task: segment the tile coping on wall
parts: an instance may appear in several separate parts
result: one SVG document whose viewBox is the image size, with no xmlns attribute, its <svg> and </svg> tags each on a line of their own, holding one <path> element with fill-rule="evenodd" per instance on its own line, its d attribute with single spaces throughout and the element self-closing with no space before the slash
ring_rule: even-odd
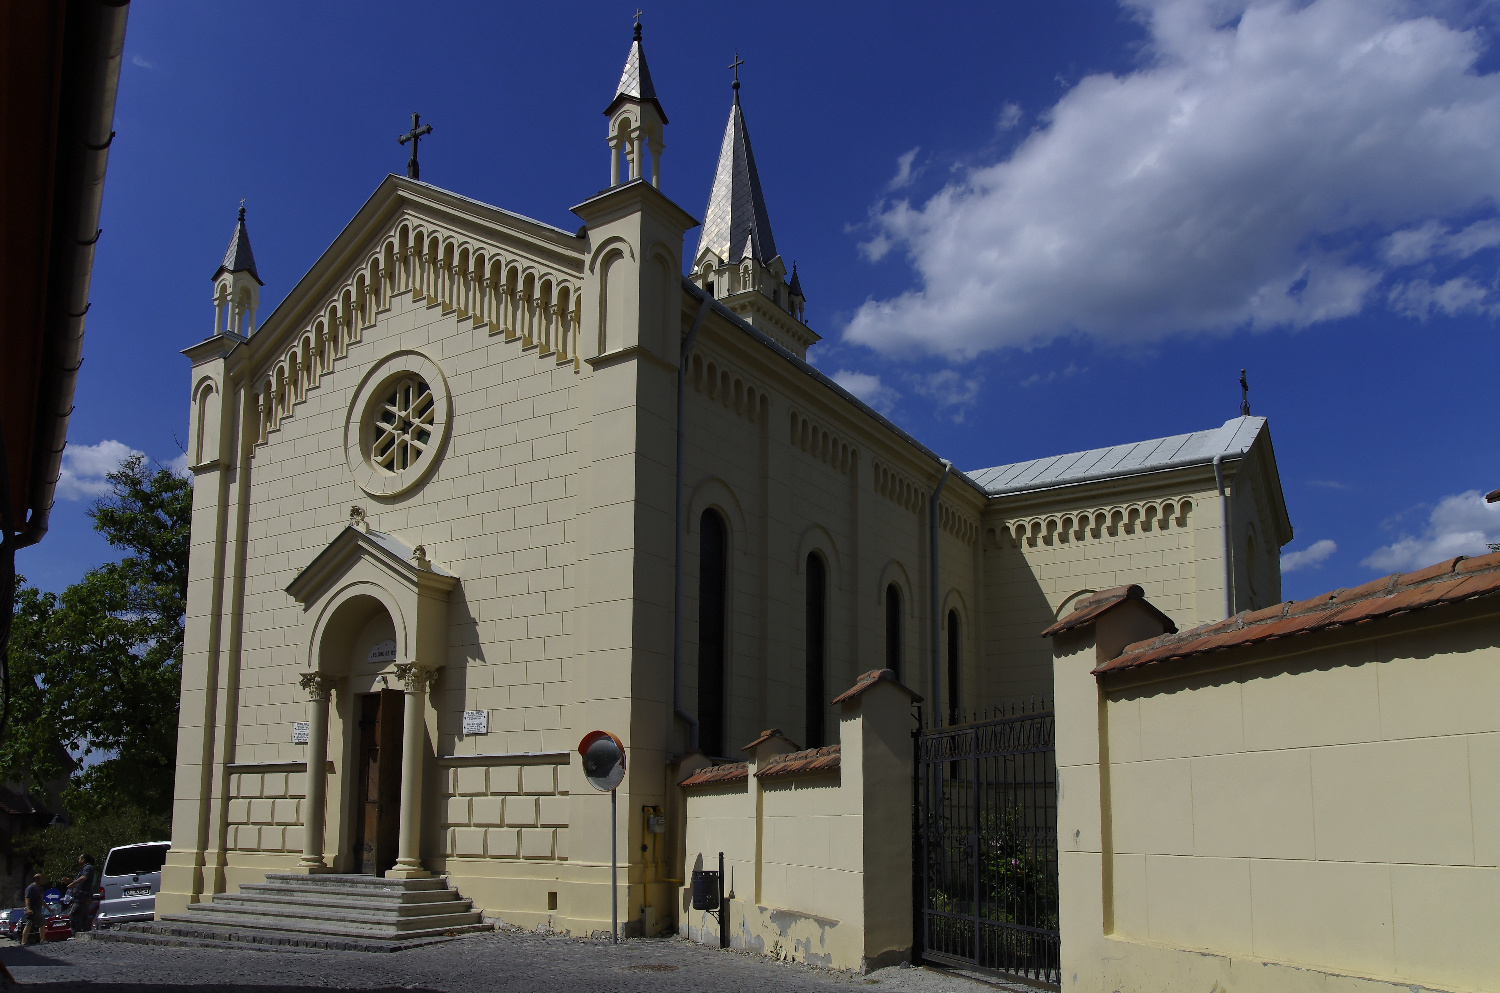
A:
<svg viewBox="0 0 1500 993">
<path fill-rule="evenodd" d="M 1355 588 L 1336 590 L 1298 602 L 1288 602 L 1254 611 L 1243 612 L 1228 619 L 1128 645 L 1122 654 L 1092 670 L 1097 675 L 1135 669 L 1143 666 L 1296 635 L 1358 624 L 1437 606 L 1500 593 L 1500 551 L 1473 558 L 1460 556 L 1414 572 L 1393 574 Z M 1075 613 L 1084 613 L 1094 608 L 1087 606 Z M 1072 620 L 1072 614 L 1053 628 Z"/>
<path fill-rule="evenodd" d="M 1170 632 L 1175 633 L 1177 628 L 1170 618 L 1145 599 L 1144 590 L 1140 585 L 1130 584 L 1100 591 L 1077 602 L 1075 610 L 1062 618 L 1042 632 L 1042 637 L 1048 637 L 1080 627 L 1093 621 L 1122 602 L 1129 599 L 1140 600 L 1142 604 L 1154 612 L 1168 627 Z"/>
</svg>

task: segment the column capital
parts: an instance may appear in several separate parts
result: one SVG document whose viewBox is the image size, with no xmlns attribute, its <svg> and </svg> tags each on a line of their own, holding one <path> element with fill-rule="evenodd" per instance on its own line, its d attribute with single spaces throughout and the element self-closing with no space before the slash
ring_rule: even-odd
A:
<svg viewBox="0 0 1500 993">
<path fill-rule="evenodd" d="M 416 663 L 400 663 L 395 666 L 395 675 L 404 685 L 405 691 L 411 693 L 425 693 L 437 679 L 439 667 L 422 666 Z"/>
<path fill-rule="evenodd" d="M 305 672 L 300 677 L 300 686 L 307 691 L 311 700 L 328 701 L 337 681 L 335 677 L 321 672 Z"/>
</svg>

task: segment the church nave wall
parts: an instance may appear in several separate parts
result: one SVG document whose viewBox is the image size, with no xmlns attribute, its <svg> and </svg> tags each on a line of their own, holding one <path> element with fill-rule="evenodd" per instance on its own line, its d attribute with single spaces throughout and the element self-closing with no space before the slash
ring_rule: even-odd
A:
<svg viewBox="0 0 1500 993">
<path fill-rule="evenodd" d="M 1155 488 L 1112 493 L 1106 484 L 1078 493 L 999 501 L 983 524 L 990 628 L 994 635 L 988 647 L 992 694 L 1004 700 L 1034 695 L 1051 698 L 1052 667 L 1049 647 L 1039 635 L 1078 595 L 1132 583 L 1141 585 L 1149 598 L 1183 628 L 1220 616 L 1200 616 L 1208 600 L 1216 608 L 1222 583 L 1222 556 L 1214 554 L 1219 538 L 1216 493 L 1201 481 L 1178 478 L 1155 482 Z M 1202 586 L 1211 587 L 1211 596 L 1204 598 Z"/>
</svg>

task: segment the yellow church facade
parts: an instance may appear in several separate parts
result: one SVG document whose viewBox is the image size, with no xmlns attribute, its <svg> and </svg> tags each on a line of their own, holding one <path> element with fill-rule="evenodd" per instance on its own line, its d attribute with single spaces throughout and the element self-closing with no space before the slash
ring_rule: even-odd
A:
<svg viewBox="0 0 1500 993">
<path fill-rule="evenodd" d="M 409 178 L 388 177 L 274 312 L 257 322 L 260 284 L 242 215 L 213 287 L 214 333 L 185 351 L 192 364 L 189 458 L 196 478 L 173 841 L 157 907 L 164 916 L 283 872 L 417 881 L 440 876 L 486 917 L 588 933 L 610 927 L 610 798 L 587 787 L 575 746 L 596 727 L 619 735 L 628 759 L 618 804 L 620 918 L 638 933 L 678 928 L 686 839 L 679 783 L 688 771 L 735 758 L 768 727 L 806 748 L 838 741 L 839 697 L 867 670 L 888 668 L 938 716 L 1052 692 L 1052 648 L 1039 633 L 1088 594 L 1132 582 L 1184 629 L 1279 601 L 1279 547 L 1292 538 L 1266 422 L 1245 412 L 1220 428 L 964 473 L 809 365 L 802 282 L 776 252 L 737 88 L 703 222 L 659 191 L 664 112 L 651 82 L 638 32 L 608 114 L 609 187 L 573 207 L 583 227 L 568 232 Z"/>
</svg>

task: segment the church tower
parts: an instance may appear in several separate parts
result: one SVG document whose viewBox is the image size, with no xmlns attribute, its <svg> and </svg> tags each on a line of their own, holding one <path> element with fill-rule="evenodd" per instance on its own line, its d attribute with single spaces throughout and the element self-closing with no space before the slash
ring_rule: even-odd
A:
<svg viewBox="0 0 1500 993">
<path fill-rule="evenodd" d="M 646 154 L 649 150 L 651 186 L 660 187 L 659 161 L 663 150 L 663 127 L 669 122 L 656 95 L 643 49 L 641 24 L 638 18 L 634 25 L 634 37 L 615 96 L 604 112 L 609 118 L 609 145 L 611 152 L 611 187 L 644 177 Z M 626 167 L 622 176 L 621 163 L 622 154 Z"/>
<path fill-rule="evenodd" d="M 805 325 L 805 300 L 794 264 L 789 283 L 785 264 L 776 249 L 765 202 L 740 101 L 737 59 L 734 64 L 733 99 L 693 265 L 692 280 L 724 303 L 728 308 L 805 360 L 807 349 L 821 338 Z"/>
<path fill-rule="evenodd" d="M 222 263 L 213 276 L 215 313 L 213 335 L 232 334 L 245 339 L 254 332 L 259 288 L 264 285 L 257 272 L 245 220 L 245 208 L 240 206 L 238 220 Z"/>
</svg>

